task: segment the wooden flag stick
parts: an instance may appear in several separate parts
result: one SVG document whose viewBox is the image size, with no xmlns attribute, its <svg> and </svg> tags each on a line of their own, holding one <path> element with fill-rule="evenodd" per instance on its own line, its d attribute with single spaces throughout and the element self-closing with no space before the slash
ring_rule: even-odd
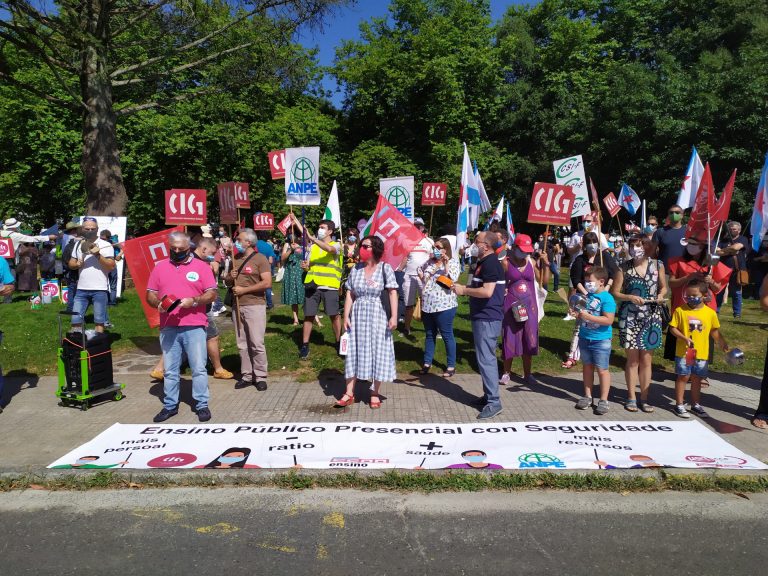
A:
<svg viewBox="0 0 768 576">
<path fill-rule="evenodd" d="M 434 205 L 432 205 L 431 208 L 430 220 L 428 232 L 428 236 L 432 237 L 431 236 L 431 230 L 433 221 L 434 211 Z"/>
</svg>

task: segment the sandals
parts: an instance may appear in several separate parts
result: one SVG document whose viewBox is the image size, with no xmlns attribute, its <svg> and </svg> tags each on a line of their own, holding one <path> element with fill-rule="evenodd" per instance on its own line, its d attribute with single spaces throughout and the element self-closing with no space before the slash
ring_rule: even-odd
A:
<svg viewBox="0 0 768 576">
<path fill-rule="evenodd" d="M 371 393 L 369 404 L 370 409 L 378 409 L 381 407 L 381 403 L 379 395 Z"/>
<path fill-rule="evenodd" d="M 654 412 L 655 408 L 647 403 L 647 402 L 640 401 L 636 404 L 642 412 L 646 413 L 650 413 Z"/>
<path fill-rule="evenodd" d="M 561 364 L 561 367 L 565 369 L 570 369 L 574 367 L 577 363 L 578 361 L 572 358 L 569 358 Z"/>
<path fill-rule="evenodd" d="M 442 377 L 447 378 L 453 377 L 455 375 L 455 371 L 456 371 L 455 367 L 451 367 L 453 368 L 447 368 L 445 372 L 442 375 Z"/>
<path fill-rule="evenodd" d="M 627 400 L 624 406 L 625 410 L 631 412 L 637 412 L 638 410 L 638 406 L 636 400 L 632 399 L 628 400 Z"/>
<path fill-rule="evenodd" d="M 431 366 L 432 365 L 424 364 L 423 364 L 420 370 L 420 373 L 423 374 L 427 374 L 430 372 Z"/>
<path fill-rule="evenodd" d="M 345 393 L 340 400 L 337 401 L 334 406 L 337 407 L 346 407 L 355 404 L 355 399 L 353 395 L 349 395 Z M 346 396 L 347 400 L 343 400 Z"/>
</svg>

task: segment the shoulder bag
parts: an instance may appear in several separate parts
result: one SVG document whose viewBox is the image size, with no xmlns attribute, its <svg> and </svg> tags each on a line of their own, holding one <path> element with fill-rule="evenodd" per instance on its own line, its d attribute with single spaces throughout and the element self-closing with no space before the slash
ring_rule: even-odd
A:
<svg viewBox="0 0 768 576">
<path fill-rule="evenodd" d="M 226 306 L 232 307 L 234 301 L 234 297 L 232 287 L 228 287 L 223 301 Z M 238 275 L 251 258 L 258 252 L 254 251 L 251 255 L 247 257 L 237 270 Z"/>
</svg>

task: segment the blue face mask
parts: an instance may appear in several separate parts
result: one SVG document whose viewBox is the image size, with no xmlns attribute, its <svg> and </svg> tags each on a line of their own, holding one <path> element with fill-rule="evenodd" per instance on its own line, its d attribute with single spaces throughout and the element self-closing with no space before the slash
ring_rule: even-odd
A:
<svg viewBox="0 0 768 576">
<path fill-rule="evenodd" d="M 206 261 L 211 262 L 213 262 L 215 260 L 215 256 L 213 255 L 210 255 L 206 256 Z"/>
<path fill-rule="evenodd" d="M 433 252 L 433 257 L 438 260 L 439 260 L 442 258 L 442 254 L 440 250 L 438 249 L 434 249 Z"/>
<path fill-rule="evenodd" d="M 485 456 L 479 455 L 474 455 L 470 456 L 466 456 L 464 457 L 468 462 L 475 463 L 479 463 L 484 461 L 485 460 Z"/>
<path fill-rule="evenodd" d="M 238 241 L 237 240 L 234 244 L 235 251 L 239 254 L 241 254 L 245 252 L 245 247 Z"/>
<path fill-rule="evenodd" d="M 245 460 L 245 457 L 231 457 L 223 456 L 218 459 L 218 461 L 224 464 L 231 464 L 239 462 Z"/>
<path fill-rule="evenodd" d="M 348 240 L 350 243 L 358 241 L 356 236 L 350 236 L 349 235 Z"/>
<path fill-rule="evenodd" d="M 695 307 L 701 304 L 702 302 L 702 298 L 700 297 L 695 297 L 689 296 L 685 298 L 685 299 L 687 303 L 690 307 Z"/>
</svg>

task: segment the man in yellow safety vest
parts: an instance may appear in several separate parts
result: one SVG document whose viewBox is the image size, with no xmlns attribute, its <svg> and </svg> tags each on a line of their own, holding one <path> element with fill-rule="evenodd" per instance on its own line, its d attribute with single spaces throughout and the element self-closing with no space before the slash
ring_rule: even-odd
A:
<svg viewBox="0 0 768 576">
<path fill-rule="evenodd" d="M 309 341 L 314 320 L 322 300 L 325 312 L 331 319 L 337 344 L 341 334 L 341 320 L 339 314 L 339 290 L 342 274 L 342 253 L 340 244 L 332 239 L 332 235 L 335 229 L 335 223 L 330 220 L 321 220 L 316 237 L 307 232 L 306 236 L 312 245 L 302 263 L 302 268 L 307 271 L 304 283 L 305 292 L 304 317 L 302 345 L 299 354 L 300 359 L 307 359 L 309 355 Z"/>
</svg>

